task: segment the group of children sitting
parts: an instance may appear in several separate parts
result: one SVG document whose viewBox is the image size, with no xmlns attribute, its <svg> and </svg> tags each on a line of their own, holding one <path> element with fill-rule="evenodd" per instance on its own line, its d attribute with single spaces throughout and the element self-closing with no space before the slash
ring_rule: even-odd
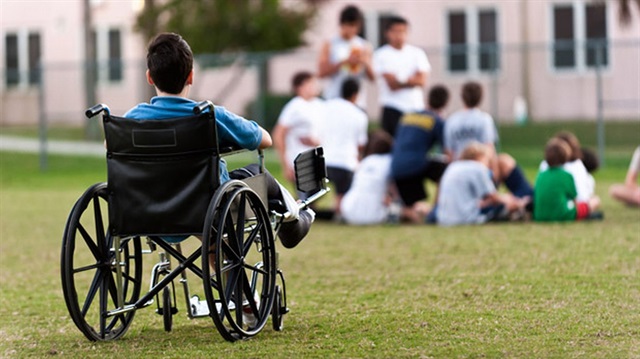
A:
<svg viewBox="0 0 640 359">
<path fill-rule="evenodd" d="M 602 213 L 598 211 L 600 200 L 594 193 L 595 181 L 590 173 L 599 167 L 594 152 L 582 149 L 576 136 L 569 132 L 560 132 L 548 141 L 534 187 L 530 185 L 513 157 L 504 153 L 497 153 L 493 144 L 497 139 L 497 133 L 491 117 L 477 108 L 481 98 L 481 87 L 476 83 L 468 83 L 463 87 L 462 94 L 466 109 L 455 112 L 445 121 L 440 116 L 448 100 L 448 91 L 442 86 L 433 86 L 428 97 L 429 109 L 418 114 L 405 114 L 398 127 L 395 139 L 380 129 L 370 133 L 361 161 L 355 170 L 352 182 L 341 201 L 339 211 L 341 220 L 356 225 L 373 224 L 399 220 L 416 223 L 431 223 L 448 226 L 512 220 L 565 221 L 602 218 Z M 438 185 L 433 207 L 428 204 L 424 179 L 430 179 Z M 444 155 L 433 154 L 433 147 L 442 146 Z M 505 183 L 508 193 L 499 192 L 497 188 L 501 183 Z"/>
</svg>

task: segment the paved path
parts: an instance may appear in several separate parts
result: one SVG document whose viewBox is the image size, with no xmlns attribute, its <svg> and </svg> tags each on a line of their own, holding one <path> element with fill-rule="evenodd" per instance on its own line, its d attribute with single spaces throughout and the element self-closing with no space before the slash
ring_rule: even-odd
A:
<svg viewBox="0 0 640 359">
<path fill-rule="evenodd" d="M 105 148 L 101 143 L 80 141 L 65 141 L 49 140 L 46 145 L 47 147 L 47 153 L 53 154 L 74 155 L 98 157 L 104 157 L 106 152 Z M 13 136 L 6 136 L 0 135 L 0 151 L 9 151 L 33 153 L 40 153 L 40 142 L 36 139 Z"/>
</svg>

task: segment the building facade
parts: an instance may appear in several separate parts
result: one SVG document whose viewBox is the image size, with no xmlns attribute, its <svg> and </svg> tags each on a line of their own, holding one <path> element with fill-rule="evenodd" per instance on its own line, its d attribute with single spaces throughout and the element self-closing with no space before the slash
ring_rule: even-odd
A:
<svg viewBox="0 0 640 359">
<path fill-rule="evenodd" d="M 298 70 L 317 70 L 317 54 L 322 42 L 337 33 L 339 12 L 347 4 L 359 5 L 365 14 L 363 36 L 376 47 L 384 43 L 384 25 L 389 16 L 398 15 L 405 17 L 410 23 L 409 43 L 425 49 L 432 66 L 428 82 L 446 84 L 453 92 L 449 111 L 461 106 L 458 94 L 463 83 L 470 80 L 480 81 L 484 86 L 486 95 L 482 106 L 501 121 L 514 121 L 514 103 L 523 98 L 530 117 L 535 120 L 574 119 L 594 120 L 601 109 L 606 118 L 640 120 L 640 15 L 634 6 L 631 25 L 621 26 L 618 17 L 618 1 L 564 0 L 472 1 L 457 0 L 393 1 L 333 1 L 322 2 L 318 16 L 306 34 L 307 46 L 272 58 L 269 64 L 269 91 L 277 93 L 289 93 L 291 76 Z M 1 42 L 0 125 L 34 124 L 43 112 L 49 123 L 81 124 L 84 120 L 82 114 L 86 106 L 83 1 L 34 1 L 0 0 L 0 30 Z M 108 103 L 115 114 L 122 113 L 138 102 L 148 100 L 149 93 L 144 76 L 145 40 L 132 29 L 137 14 L 144 9 L 144 1 L 91 0 L 90 5 L 97 62 L 95 74 L 97 102 Z M 245 64 L 243 56 L 239 56 L 229 64 L 211 69 L 196 67 L 196 80 L 191 93 L 195 99 L 212 99 L 239 113 L 244 113 L 248 105 L 258 94 L 258 69 Z M 374 121 L 379 113 L 375 83 L 366 83 L 367 111 Z"/>
</svg>

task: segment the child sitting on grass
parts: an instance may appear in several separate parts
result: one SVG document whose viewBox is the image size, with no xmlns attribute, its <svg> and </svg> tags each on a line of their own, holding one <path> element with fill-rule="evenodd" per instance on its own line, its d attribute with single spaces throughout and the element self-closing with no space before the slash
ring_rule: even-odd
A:
<svg viewBox="0 0 640 359">
<path fill-rule="evenodd" d="M 598 196 L 592 196 L 586 201 L 577 201 L 577 191 L 573 176 L 562 167 L 570 160 L 571 150 L 569 143 L 555 136 L 547 142 L 545 149 L 545 160 L 548 165 L 548 169 L 539 172 L 535 185 L 534 198 L 534 208 L 533 217 L 535 221 L 574 221 L 588 218 L 601 205 Z"/>
<path fill-rule="evenodd" d="M 530 198 L 518 198 L 513 195 L 504 193 L 498 193 L 492 179 L 491 173 L 489 169 L 492 157 L 494 153 L 492 148 L 487 145 L 472 141 L 461 153 L 460 160 L 452 162 L 445 171 L 440 183 L 440 193 L 435 210 L 429 217 L 427 221 L 431 222 L 435 219 L 439 225 L 447 226 L 484 223 L 490 221 L 509 220 L 514 214 L 523 214 L 525 206 L 529 202 Z"/>
</svg>

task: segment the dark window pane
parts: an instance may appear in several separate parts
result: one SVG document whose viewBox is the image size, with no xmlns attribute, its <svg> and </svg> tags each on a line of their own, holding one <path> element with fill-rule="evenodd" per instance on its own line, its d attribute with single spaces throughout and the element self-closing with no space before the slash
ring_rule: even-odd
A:
<svg viewBox="0 0 640 359">
<path fill-rule="evenodd" d="M 39 33 L 30 33 L 28 37 L 29 61 L 29 65 L 28 82 L 33 85 L 39 83 L 40 79 L 40 69 L 41 47 L 41 41 Z"/>
<path fill-rule="evenodd" d="M 5 51 L 6 85 L 8 87 L 17 85 L 19 82 L 19 72 L 18 49 L 18 38 L 16 34 L 7 34 L 5 38 Z"/>
<path fill-rule="evenodd" d="M 575 44 L 573 6 L 557 6 L 554 10 L 554 66 L 557 68 L 568 68 L 575 67 Z"/>
<path fill-rule="evenodd" d="M 497 43 L 497 15 L 495 10 L 484 10 L 479 12 L 479 62 L 479 66 L 480 70 L 491 70 L 499 68 L 499 49 Z"/>
<path fill-rule="evenodd" d="M 466 71 L 468 67 L 467 58 L 468 46 L 467 48 L 466 27 L 466 17 L 465 13 L 459 12 L 453 12 L 449 14 L 448 32 L 449 44 L 448 64 L 450 71 Z"/>
<path fill-rule="evenodd" d="M 586 6 L 586 19 L 585 23 L 586 45 L 586 58 L 587 66 L 596 66 L 598 63 L 602 66 L 606 66 L 608 63 L 607 32 L 606 15 L 606 5 L 603 3 L 594 3 Z"/>
<path fill-rule="evenodd" d="M 121 45 L 121 38 L 119 30 L 110 30 L 108 35 L 109 47 L 109 70 L 108 77 L 110 81 L 118 81 L 122 79 L 122 68 Z"/>
<path fill-rule="evenodd" d="M 385 45 L 387 43 L 386 36 L 386 30 L 387 26 L 389 23 L 390 19 L 395 16 L 389 15 L 380 15 L 378 18 L 378 45 L 381 46 Z"/>
</svg>

